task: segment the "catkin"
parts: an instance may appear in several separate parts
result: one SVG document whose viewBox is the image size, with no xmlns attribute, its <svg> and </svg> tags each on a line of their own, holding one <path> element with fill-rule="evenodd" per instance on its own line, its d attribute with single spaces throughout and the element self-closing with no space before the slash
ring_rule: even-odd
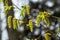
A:
<svg viewBox="0 0 60 40">
<path fill-rule="evenodd" d="M 40 23 L 40 15 L 38 15 L 36 19 L 36 25 L 38 26 Z"/>
<path fill-rule="evenodd" d="M 12 27 L 11 23 L 12 25 L 11 21 L 12 23 L 12 16 L 8 16 L 8 28 L 11 28 Z"/>
<path fill-rule="evenodd" d="M 48 28 L 49 28 L 50 24 L 48 17 L 51 15 L 47 12 L 39 12 L 39 16 L 38 14 L 36 21 L 36 24 L 39 25 L 41 21 L 45 22 Z"/>
<path fill-rule="evenodd" d="M 29 20 L 29 23 L 30 31 L 33 32 L 33 24 L 32 20 Z"/>
<path fill-rule="evenodd" d="M 49 35 L 52 35 L 50 33 L 46 33 L 45 35 L 45 39 L 47 40 L 51 40 L 50 39 Z"/>
<path fill-rule="evenodd" d="M 29 16 L 30 13 L 30 6 L 28 5 L 26 5 L 26 11 Z"/>
<path fill-rule="evenodd" d="M 17 29 L 17 22 L 16 18 L 13 18 L 13 29 Z"/>
</svg>

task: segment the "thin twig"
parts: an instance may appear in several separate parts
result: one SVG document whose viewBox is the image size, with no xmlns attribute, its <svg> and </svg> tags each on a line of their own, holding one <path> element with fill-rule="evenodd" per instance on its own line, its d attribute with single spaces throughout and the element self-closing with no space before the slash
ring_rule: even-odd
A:
<svg viewBox="0 0 60 40">
<path fill-rule="evenodd" d="M 22 10 L 18 7 L 17 7 L 13 2 L 13 4 L 17 9 Z"/>
<path fill-rule="evenodd" d="M 52 17 L 59 19 L 60 19 L 59 17 L 53 16 Z"/>
</svg>

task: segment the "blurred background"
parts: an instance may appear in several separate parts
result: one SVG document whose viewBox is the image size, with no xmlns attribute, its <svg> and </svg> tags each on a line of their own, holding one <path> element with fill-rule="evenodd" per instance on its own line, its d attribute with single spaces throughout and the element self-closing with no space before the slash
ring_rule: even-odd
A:
<svg viewBox="0 0 60 40">
<path fill-rule="evenodd" d="M 50 40 L 60 40 L 60 32 L 57 34 L 57 31 L 60 25 L 60 22 L 57 21 L 60 20 L 60 0 L 0 0 L 0 40 L 45 40 L 44 35 L 45 34 L 45 31 L 49 30 L 52 33 L 52 35 Z M 33 17 L 36 17 L 38 13 L 38 12 L 43 12 L 46 11 L 49 12 L 52 15 L 49 18 L 51 24 L 50 24 L 50 28 L 49 29 L 46 29 L 46 24 L 45 23 L 41 22 L 42 25 L 39 26 L 39 27 L 37 27 L 34 25 L 34 30 L 33 33 L 30 32 L 29 28 L 26 28 L 26 30 L 25 30 L 25 25 L 23 25 L 16 30 L 10 29 L 7 28 L 7 18 L 9 16 L 15 17 L 16 19 L 24 19 L 20 16 L 20 13 L 22 9 L 22 6 L 29 5 L 31 9 L 30 9 L 30 15 L 32 15 Z M 5 9 L 4 6 L 5 6 L 5 1 L 8 1 L 8 5 L 11 6 L 12 4 L 13 8 L 12 9 L 8 11 L 8 15 L 6 15 L 6 13 L 4 12 L 4 10 Z M 36 21 L 36 18 L 31 19 L 33 20 L 34 23 Z M 28 17 L 25 18 L 28 19 Z M 53 18 L 52 16 L 54 16 Z M 56 35 L 58 35 L 57 37 Z M 42 27 L 42 26 L 44 26 Z M 30 16 L 29 16 L 30 17 Z M 28 21 L 27 21 L 28 22 Z M 24 30 L 25 30 L 25 31 Z M 28 38 L 28 39 L 27 39 Z"/>
</svg>

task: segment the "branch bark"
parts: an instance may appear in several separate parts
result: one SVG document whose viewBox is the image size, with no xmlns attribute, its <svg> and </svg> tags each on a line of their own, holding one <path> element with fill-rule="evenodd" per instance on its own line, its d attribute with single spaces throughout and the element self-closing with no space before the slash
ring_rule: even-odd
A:
<svg viewBox="0 0 60 40">
<path fill-rule="evenodd" d="M 13 30 L 12 27 L 10 30 L 7 25 L 8 37 L 9 35 L 9 40 L 20 40 L 18 38 L 18 34 L 17 30 Z M 7 17 L 10 16 L 14 17 L 14 12 L 12 7 L 11 10 L 8 11 Z M 11 6 L 12 6 L 12 0 L 7 0 L 8 1 L 8 5 Z M 5 2 L 6 0 L 4 0 L 4 5 L 6 5 Z"/>
</svg>

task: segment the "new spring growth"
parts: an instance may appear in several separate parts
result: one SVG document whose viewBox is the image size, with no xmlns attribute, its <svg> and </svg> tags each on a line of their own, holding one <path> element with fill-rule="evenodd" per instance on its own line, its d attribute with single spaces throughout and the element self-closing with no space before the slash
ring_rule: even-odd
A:
<svg viewBox="0 0 60 40">
<path fill-rule="evenodd" d="M 26 7 L 26 12 L 29 16 L 30 12 L 30 6 L 28 5 L 24 6 Z"/>
<path fill-rule="evenodd" d="M 18 21 L 18 25 L 22 25 L 23 24 L 23 20 L 22 22 L 19 18 Z"/>
<path fill-rule="evenodd" d="M 12 10 L 10 9 L 14 6 L 9 6 L 8 4 L 8 0 L 5 0 L 5 4 L 4 8 L 5 6 L 5 10 L 6 14 L 9 10 Z"/>
<path fill-rule="evenodd" d="M 45 12 L 39 12 L 39 13 L 38 17 L 40 14 L 40 21 L 41 19 L 40 23 L 42 21 L 46 23 L 48 28 L 50 25 L 49 19 L 48 18 L 51 14 L 47 12 L 43 11 Z"/>
<path fill-rule="evenodd" d="M 36 18 L 36 24 L 37 26 L 40 25 L 40 20 L 41 22 L 40 17 L 40 16 L 39 14 Z"/>
<path fill-rule="evenodd" d="M 18 27 L 17 28 L 18 24 L 20 27 L 24 22 L 19 19 L 13 18 L 11 17 L 13 16 L 8 16 L 8 28 L 12 28 L 12 24 L 13 25 L 13 29 L 17 29 Z"/>
<path fill-rule="evenodd" d="M 33 32 L 33 24 L 32 20 L 29 20 L 29 24 L 26 25 L 30 27 L 30 31 Z"/>
<path fill-rule="evenodd" d="M 17 27 L 17 22 L 16 18 L 13 18 L 13 29 L 17 29 L 18 25 Z"/>
<path fill-rule="evenodd" d="M 12 23 L 12 16 L 9 16 L 8 19 L 8 28 L 11 28 L 12 27 L 11 23 L 12 25 L 11 21 Z"/>
<path fill-rule="evenodd" d="M 22 9 L 20 13 L 20 16 L 25 17 L 25 7 L 22 6 Z"/>
<path fill-rule="evenodd" d="M 29 15 L 30 11 L 30 6 L 26 5 L 27 6 L 22 6 L 22 9 L 20 13 L 20 16 L 25 17 L 26 13 L 27 14 Z"/>
<path fill-rule="evenodd" d="M 45 33 L 45 39 L 47 40 L 51 40 L 50 37 L 51 34 L 49 33 Z"/>
</svg>

